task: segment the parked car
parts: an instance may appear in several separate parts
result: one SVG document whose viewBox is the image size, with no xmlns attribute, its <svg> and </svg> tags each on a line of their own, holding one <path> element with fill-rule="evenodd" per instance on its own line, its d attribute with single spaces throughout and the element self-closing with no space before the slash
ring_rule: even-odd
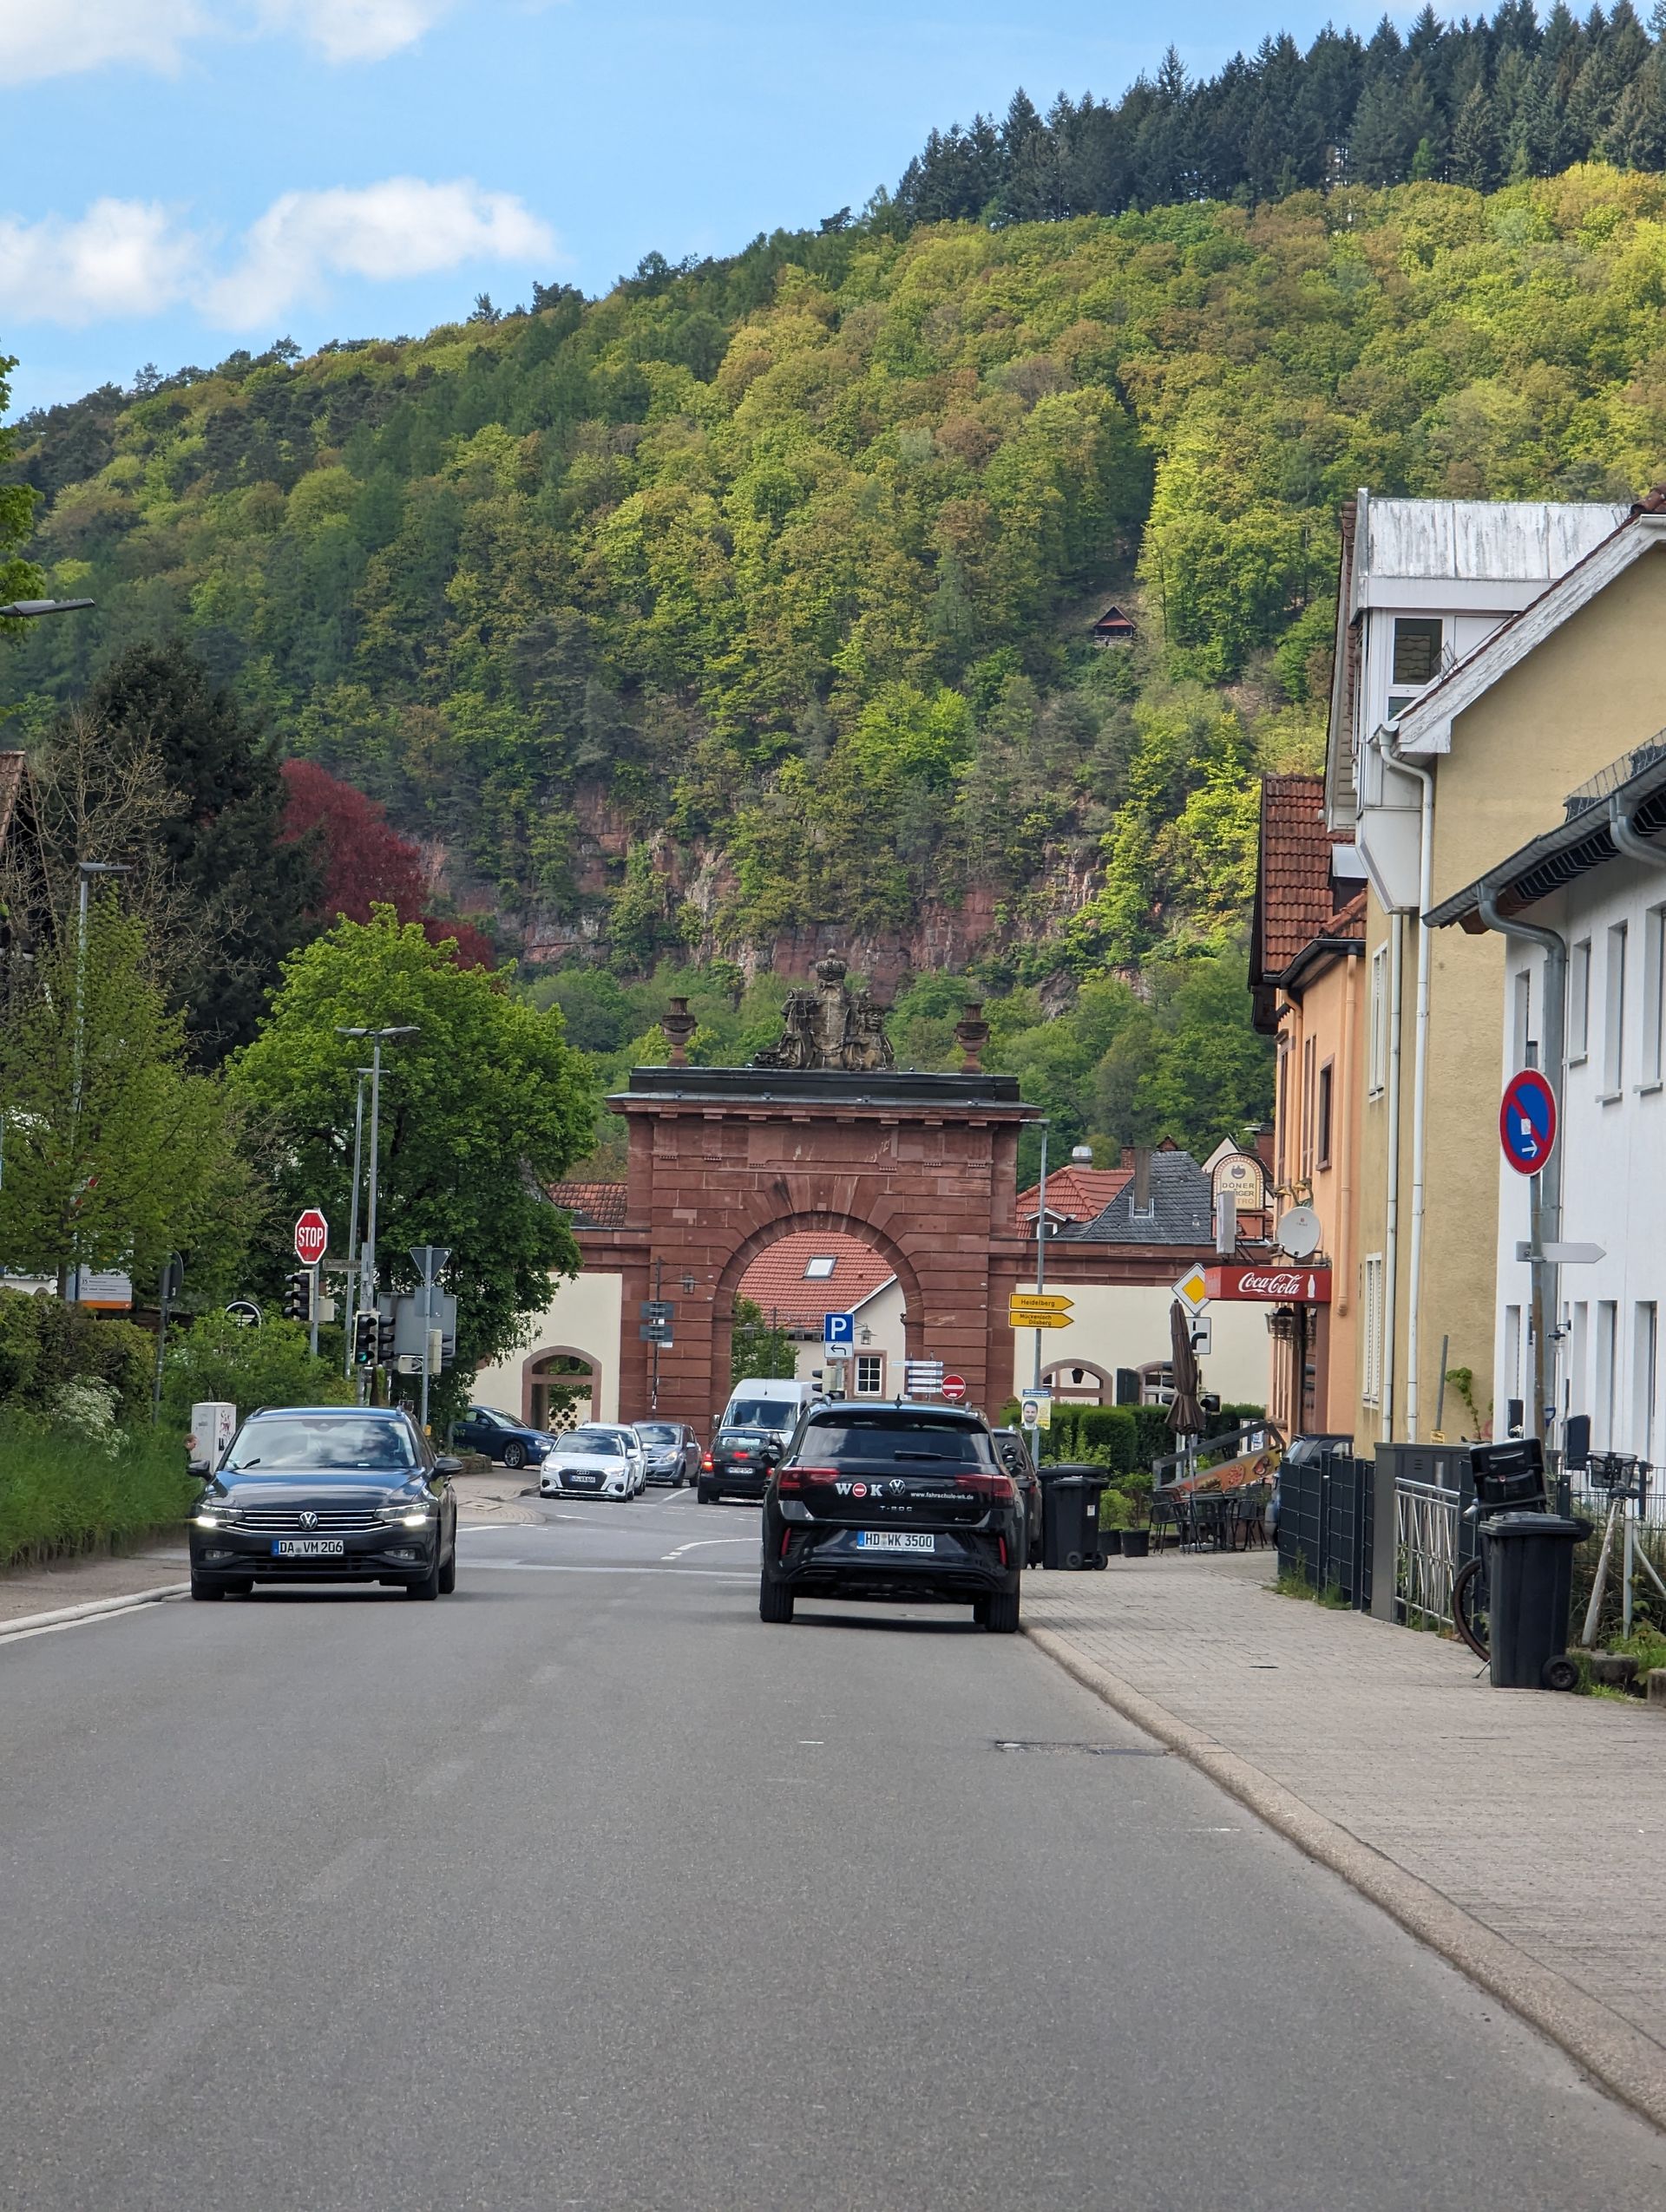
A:
<svg viewBox="0 0 1666 2212">
<path fill-rule="evenodd" d="M 633 1428 L 587 1423 L 555 1440 L 540 1473 L 541 1495 L 588 1495 L 628 1501 L 642 1495 L 646 1481 L 644 1450 Z"/>
<path fill-rule="evenodd" d="M 461 1448 L 480 1453 L 512 1469 L 541 1463 L 552 1447 L 552 1436 L 494 1408 L 471 1405 L 453 1430 L 453 1442 Z"/>
<path fill-rule="evenodd" d="M 784 1443 L 790 1437 L 804 1408 L 820 1399 L 819 1389 L 813 1383 L 790 1378 L 746 1378 L 736 1382 L 718 1426 L 719 1430 L 748 1429 L 769 1430 Z"/>
<path fill-rule="evenodd" d="M 635 1423 L 635 1431 L 644 1448 L 647 1482 L 679 1487 L 696 1481 L 700 1471 L 702 1454 L 697 1436 L 688 1424 L 655 1421 Z"/>
<path fill-rule="evenodd" d="M 769 1476 L 781 1455 L 781 1443 L 773 1431 L 749 1429 L 723 1429 L 715 1436 L 712 1447 L 702 1456 L 696 1496 L 700 1503 L 719 1502 L 725 1497 L 738 1497 L 756 1502 L 763 1498 Z"/>
<path fill-rule="evenodd" d="M 1027 1541 L 1024 1509 L 1016 1481 L 998 1457 L 992 1432 L 980 1414 L 933 1404 L 836 1401 L 810 1408 L 768 1485 L 764 1503 L 760 1615 L 766 1623 L 790 1622 L 798 1596 L 969 1604 L 979 1624 L 997 1633 L 1014 1633 L 1020 1624 L 1020 1578 Z"/>
<path fill-rule="evenodd" d="M 449 1479 L 461 1470 L 458 1460 L 439 1454 L 403 1410 L 329 1406 L 272 1409 L 252 1415 L 240 1425 L 217 1472 L 210 1476 L 194 1508 L 188 1532 L 191 1594 L 196 1600 L 247 1595 L 256 1581 L 368 1580 L 404 1587 L 412 1598 L 431 1600 L 456 1587 L 457 1508 Z"/>
<path fill-rule="evenodd" d="M 1034 1567 L 1040 1563 L 1043 1548 L 1043 1495 L 1039 1476 L 1021 1430 L 1004 1429 L 993 1431 L 998 1456 L 1011 1475 L 1020 1493 L 1026 1516 L 1025 1565 Z"/>
</svg>

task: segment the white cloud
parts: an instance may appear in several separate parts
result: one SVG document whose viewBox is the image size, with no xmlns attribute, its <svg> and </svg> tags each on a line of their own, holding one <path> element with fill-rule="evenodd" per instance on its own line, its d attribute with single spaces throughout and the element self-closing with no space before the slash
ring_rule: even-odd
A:
<svg viewBox="0 0 1666 2212">
<path fill-rule="evenodd" d="M 558 251 L 554 232 L 513 194 L 487 192 L 468 180 L 436 183 L 406 176 L 364 187 L 284 193 L 249 227 L 226 263 L 174 212 L 155 203 L 101 200 L 77 221 L 51 215 L 34 224 L 0 216 L 0 315 L 13 323 L 45 322 L 76 326 L 99 320 L 145 316 L 187 300 L 217 327 L 266 332 L 295 305 L 327 297 L 332 279 L 404 280 L 487 261 L 552 263 Z"/>
<path fill-rule="evenodd" d="M 240 262 L 207 291 L 201 303 L 211 321 L 239 330 L 259 327 L 284 314 L 292 304 L 319 295 L 332 274 L 379 280 L 406 278 L 451 269 L 470 261 L 548 259 L 555 251 L 554 234 L 514 195 L 485 192 L 468 180 L 438 184 L 409 177 L 390 179 L 367 187 L 284 193 L 246 233 Z"/>
<path fill-rule="evenodd" d="M 104 199 L 94 203 L 77 222 L 50 216 L 34 225 L 0 216 L 0 310 L 15 321 L 45 321 L 77 327 L 98 320 L 154 313 L 187 295 L 200 261 L 200 241 L 161 204 Z"/>
<path fill-rule="evenodd" d="M 333 62 L 380 60 L 418 41 L 433 23 L 447 11 L 451 0 L 263 0 L 261 16 L 273 25 L 293 29 Z"/>
<path fill-rule="evenodd" d="M 180 43 L 208 27 L 196 0 L 0 0 L 0 83 L 21 83 L 89 70 L 111 62 L 134 63 L 167 74 L 179 67 Z"/>
</svg>

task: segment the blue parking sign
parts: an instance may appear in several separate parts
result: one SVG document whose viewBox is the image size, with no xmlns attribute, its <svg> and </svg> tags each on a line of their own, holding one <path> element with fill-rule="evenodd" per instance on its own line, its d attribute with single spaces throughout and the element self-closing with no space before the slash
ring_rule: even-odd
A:
<svg viewBox="0 0 1666 2212">
<path fill-rule="evenodd" d="M 823 1344 L 825 1348 L 850 1347 L 854 1343 L 854 1315 L 849 1312 L 830 1312 L 823 1315 Z"/>
</svg>

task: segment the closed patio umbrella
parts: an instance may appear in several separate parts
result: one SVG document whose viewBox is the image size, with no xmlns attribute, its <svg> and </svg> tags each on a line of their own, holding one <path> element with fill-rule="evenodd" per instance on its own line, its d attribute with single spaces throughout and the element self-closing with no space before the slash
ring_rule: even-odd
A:
<svg viewBox="0 0 1666 2212">
<path fill-rule="evenodd" d="M 1206 1423 L 1199 1400 L 1201 1378 L 1197 1362 L 1191 1343 L 1190 1316 L 1178 1298 L 1172 1301 L 1171 1312 L 1172 1400 L 1168 1411 L 1168 1426 L 1177 1436 L 1194 1437 L 1202 1435 Z"/>
</svg>

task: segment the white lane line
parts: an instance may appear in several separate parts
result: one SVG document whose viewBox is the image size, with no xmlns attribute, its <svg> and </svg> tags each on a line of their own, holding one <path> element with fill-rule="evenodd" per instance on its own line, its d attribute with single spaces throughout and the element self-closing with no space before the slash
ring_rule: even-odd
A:
<svg viewBox="0 0 1666 2212">
<path fill-rule="evenodd" d="M 695 1549 L 744 1544 L 758 1545 L 761 1540 L 755 1535 L 729 1538 L 694 1540 L 679 1546 L 662 1556 L 661 1564 L 673 1561 Z"/>
<path fill-rule="evenodd" d="M 96 1620 L 110 1618 L 188 1594 L 189 1583 L 180 1582 L 120 1597 L 88 1601 L 77 1606 L 23 1616 L 10 1622 L 0 1623 L 0 1642 L 21 1640 L 31 1636 L 59 1631 Z"/>
<path fill-rule="evenodd" d="M 237 1988 L 211 1984 L 153 2019 L 137 2037 L 125 2063 L 117 2062 L 95 2095 L 95 2103 L 105 2104 L 124 2102 L 154 2090 L 168 2071 L 187 2058 L 232 2017 L 239 2000 Z"/>
<path fill-rule="evenodd" d="M 385 1863 L 388 1847 L 384 1839 L 364 1837 L 356 1840 L 321 1868 L 312 1882 L 300 1893 L 302 1902 L 330 1902 L 360 1884 L 368 1884 L 374 1877 L 377 1866 Z"/>
</svg>

